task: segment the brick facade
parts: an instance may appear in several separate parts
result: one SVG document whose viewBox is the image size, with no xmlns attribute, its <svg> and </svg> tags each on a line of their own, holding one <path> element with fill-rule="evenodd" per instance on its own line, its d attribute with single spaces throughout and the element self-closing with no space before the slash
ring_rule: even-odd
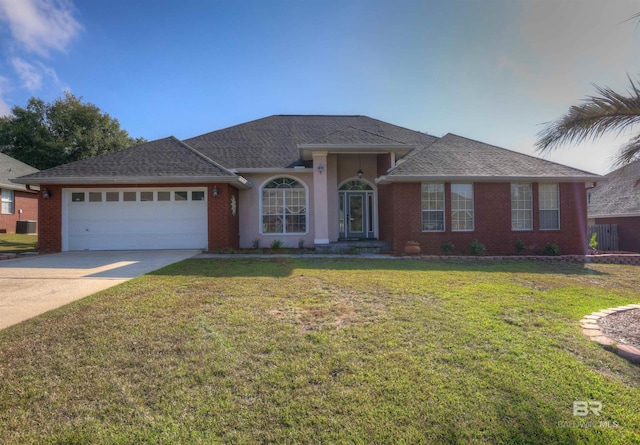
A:
<svg viewBox="0 0 640 445">
<path fill-rule="evenodd" d="M 635 252 L 640 252 L 640 216 L 636 216 L 632 217 L 595 218 L 595 224 L 616 224 L 618 232 L 618 248 L 620 251 Z"/>
<path fill-rule="evenodd" d="M 39 250 L 43 253 L 61 252 L 62 248 L 62 189 L 77 188 L 81 189 L 98 188 L 102 189 L 115 188 L 155 188 L 206 187 L 208 196 L 208 250 L 231 247 L 238 248 L 238 241 L 239 223 L 238 212 L 233 216 L 231 210 L 231 197 L 235 195 L 236 205 L 238 201 L 238 191 L 228 184 L 176 184 L 129 184 L 107 185 L 67 185 L 63 186 L 49 185 L 41 185 L 41 190 L 48 189 L 51 194 L 51 198 L 45 199 L 39 193 L 39 214 L 38 218 Z M 214 198 L 213 193 L 214 185 L 218 190 L 218 196 Z"/>
<path fill-rule="evenodd" d="M 38 201 L 36 192 L 22 191 L 14 190 L 14 213 L 10 214 L 4 214 L 0 213 L 0 230 L 7 233 L 15 233 L 16 229 L 16 222 L 20 220 L 24 221 L 27 220 L 38 220 Z M 21 208 L 22 214 L 18 213 Z"/>
<path fill-rule="evenodd" d="M 443 241 L 451 241 L 455 247 L 452 253 L 469 254 L 469 244 L 475 239 L 484 244 L 488 255 L 508 255 L 515 254 L 515 244 L 520 239 L 526 247 L 526 253 L 538 253 L 545 244 L 552 243 L 557 244 L 563 254 L 585 254 L 587 247 L 586 195 L 583 183 L 561 183 L 559 187 L 560 201 L 560 230 L 539 230 L 538 184 L 533 182 L 533 230 L 515 231 L 511 229 L 511 206 L 510 183 L 474 183 L 474 232 L 455 232 L 451 230 L 451 212 L 450 183 L 445 183 L 445 232 L 423 232 L 421 214 L 421 183 L 394 183 L 379 186 L 379 206 L 380 238 L 390 243 L 393 251 L 401 253 L 406 242 L 411 240 L 420 242 L 423 254 L 440 255 Z"/>
</svg>

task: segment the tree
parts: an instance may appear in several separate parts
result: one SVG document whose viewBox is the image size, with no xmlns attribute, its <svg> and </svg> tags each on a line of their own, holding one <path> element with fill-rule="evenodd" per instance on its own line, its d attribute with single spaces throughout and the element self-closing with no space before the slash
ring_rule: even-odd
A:
<svg viewBox="0 0 640 445">
<path fill-rule="evenodd" d="M 126 131 L 121 129 L 119 122 L 90 103 L 82 103 L 82 99 L 67 91 L 64 96 L 49 103 L 34 97 L 29 100 L 25 108 L 14 106 L 11 115 L 0 118 L 0 146 L 4 153 L 39 169 L 45 169 L 77 160 L 85 159 L 105 153 L 119 150 L 146 141 L 142 138 L 131 138 Z"/>
<path fill-rule="evenodd" d="M 590 140 L 594 140 L 608 132 L 615 132 L 619 134 L 624 130 L 640 122 L 640 94 L 639 85 L 629 77 L 631 87 L 626 95 L 615 92 L 611 88 L 594 85 L 599 95 L 585 97 L 583 105 L 572 106 L 565 115 L 554 121 L 545 124 L 545 128 L 538 133 L 537 150 L 541 152 L 547 152 L 557 148 L 564 143 L 578 143 Z M 617 161 L 617 165 L 623 165 L 631 162 L 640 157 L 640 134 L 636 134 L 621 148 Z"/>
</svg>

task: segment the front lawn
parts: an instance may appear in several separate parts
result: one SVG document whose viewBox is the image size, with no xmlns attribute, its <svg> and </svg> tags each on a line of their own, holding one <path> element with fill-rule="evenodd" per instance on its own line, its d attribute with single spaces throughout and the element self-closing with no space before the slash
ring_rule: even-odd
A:
<svg viewBox="0 0 640 445">
<path fill-rule="evenodd" d="M 35 251 L 38 238 L 37 235 L 11 234 L 0 234 L 0 254 L 7 253 L 18 253 Z"/>
<path fill-rule="evenodd" d="M 129 282 L 0 332 L 0 443 L 512 443 L 559 444 L 582 443 L 621 444 L 640 443 L 640 369 L 584 338 L 577 320 L 592 311 L 639 301 L 640 271 L 637 266 L 599 265 L 587 266 L 513 262 L 444 263 L 409 260 L 238 258 L 209 260 L 191 259 Z M 574 401 L 581 415 L 585 406 L 601 415 L 574 416 Z"/>
</svg>

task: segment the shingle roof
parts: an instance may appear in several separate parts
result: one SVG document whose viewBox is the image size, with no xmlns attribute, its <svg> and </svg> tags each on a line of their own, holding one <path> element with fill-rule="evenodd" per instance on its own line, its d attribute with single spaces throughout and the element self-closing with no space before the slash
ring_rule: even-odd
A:
<svg viewBox="0 0 640 445">
<path fill-rule="evenodd" d="M 50 180 L 67 181 L 76 178 L 104 178 L 111 180 L 138 178 L 165 178 L 170 179 L 176 177 L 236 177 L 234 174 L 196 151 L 183 142 L 173 137 L 167 137 L 88 159 L 62 165 L 20 178 L 20 182 L 30 182 Z"/>
<path fill-rule="evenodd" d="M 452 134 L 448 134 L 440 139 L 425 147 L 419 148 L 400 161 L 395 169 L 386 176 L 391 179 L 400 179 L 404 177 L 438 177 L 503 178 L 561 178 L 581 180 L 597 180 L 598 175 L 527 155 L 466 138 Z"/>
<path fill-rule="evenodd" d="M 383 145 L 398 144 L 405 145 L 405 143 L 377 134 L 364 130 L 351 127 L 347 127 L 347 128 L 328 134 L 309 142 L 309 144 L 333 144 L 337 145 L 342 144 L 360 144 Z"/>
<path fill-rule="evenodd" d="M 0 189 L 5 188 L 5 189 L 22 190 L 26 190 L 25 186 L 11 182 L 11 180 L 21 176 L 33 173 L 40 171 L 39 170 L 0 152 Z"/>
<path fill-rule="evenodd" d="M 377 140 L 388 139 L 394 143 L 411 144 L 421 146 L 434 142 L 435 137 L 364 116 L 291 115 L 275 115 L 187 139 L 185 142 L 228 168 L 283 168 L 301 164 L 299 144 L 317 143 L 325 138 L 326 143 L 344 143 L 363 142 L 356 140 L 355 135 L 366 136 L 367 140 Z"/>
<path fill-rule="evenodd" d="M 588 213 L 589 217 L 602 216 L 614 216 L 618 215 L 635 216 L 640 216 L 640 159 L 628 165 L 618 169 L 606 175 L 607 181 L 600 182 L 589 193 Z"/>
</svg>

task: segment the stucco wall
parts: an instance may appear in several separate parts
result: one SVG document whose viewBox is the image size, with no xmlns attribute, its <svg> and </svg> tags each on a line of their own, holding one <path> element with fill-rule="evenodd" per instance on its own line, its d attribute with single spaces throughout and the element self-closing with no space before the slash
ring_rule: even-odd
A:
<svg viewBox="0 0 640 445">
<path fill-rule="evenodd" d="M 281 241 L 283 247 L 292 247 L 297 248 L 300 240 L 304 240 L 306 247 L 312 247 L 314 242 L 313 201 L 313 172 L 297 172 L 292 169 L 291 174 L 243 174 L 242 176 L 249 180 L 254 186 L 248 190 L 239 190 L 238 197 L 239 205 L 238 209 L 239 217 L 239 248 L 252 248 L 254 240 L 258 240 L 260 248 L 268 248 L 275 239 Z M 260 198 L 262 186 L 270 180 L 283 176 L 294 178 L 306 186 L 307 192 L 308 219 L 307 223 L 308 232 L 304 234 L 260 234 L 261 229 Z"/>
</svg>

